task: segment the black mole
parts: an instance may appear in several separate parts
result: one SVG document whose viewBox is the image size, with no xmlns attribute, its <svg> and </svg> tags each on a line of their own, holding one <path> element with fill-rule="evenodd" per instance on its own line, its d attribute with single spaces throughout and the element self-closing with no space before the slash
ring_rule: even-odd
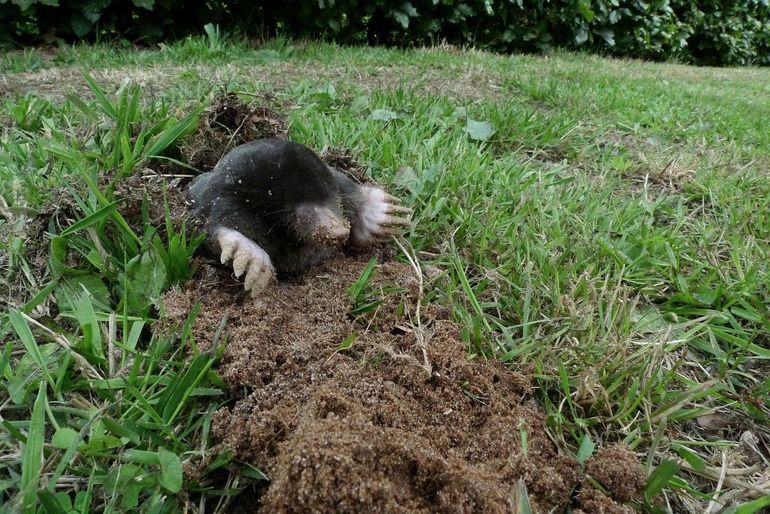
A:
<svg viewBox="0 0 770 514">
<path fill-rule="evenodd" d="M 250 142 L 237 147 L 223 157 L 212 171 L 201 175 L 192 182 L 188 196 L 194 215 L 203 220 L 207 246 L 224 264 L 231 260 L 235 274 L 239 277 L 245 273 L 245 288 L 255 294 L 263 290 L 275 275 L 295 275 L 301 273 L 331 254 L 334 247 L 349 241 L 352 245 L 361 246 L 380 242 L 399 232 L 398 227 L 410 224 L 409 220 L 398 215 L 411 212 L 381 189 L 357 184 L 347 176 L 327 165 L 308 147 L 289 141 L 265 139 Z"/>
</svg>

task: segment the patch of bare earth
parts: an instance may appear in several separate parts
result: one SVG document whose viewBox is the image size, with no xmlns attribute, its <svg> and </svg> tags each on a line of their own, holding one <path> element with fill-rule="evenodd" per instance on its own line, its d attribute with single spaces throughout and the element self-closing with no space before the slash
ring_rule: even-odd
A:
<svg viewBox="0 0 770 514">
<path fill-rule="evenodd" d="M 613 495 L 611 496 L 623 502 L 632 501 L 644 486 L 646 477 L 640 466 L 634 465 L 629 466 L 629 462 L 633 462 L 637 459 L 634 454 L 627 446 L 620 444 L 613 444 L 600 449 L 587 463 L 587 472 Z"/>
<path fill-rule="evenodd" d="M 17 95 L 21 96 L 32 93 L 42 97 L 55 98 L 59 99 L 71 93 L 90 99 L 93 95 L 84 78 L 84 74 L 89 73 L 100 85 L 116 85 L 128 80 L 141 86 L 147 95 L 160 94 L 164 86 L 168 84 L 169 78 L 181 73 L 181 69 L 177 67 L 139 68 L 107 70 L 94 70 L 77 67 L 53 67 L 29 72 L 7 73 L 0 76 L 0 98 L 9 98 Z"/>
<path fill-rule="evenodd" d="M 191 73 L 197 73 L 205 83 L 210 84 L 212 89 L 232 82 L 233 77 L 237 77 L 238 82 L 248 81 L 268 85 L 272 88 L 281 89 L 296 85 L 300 81 L 327 83 L 343 82 L 366 91 L 419 88 L 421 92 L 461 99 L 481 100 L 502 99 L 501 76 L 479 66 L 454 65 L 441 67 L 420 65 L 348 66 L 319 66 L 314 63 L 273 62 L 268 64 L 252 64 L 199 65 L 189 66 L 151 65 L 139 67 L 125 67 L 109 70 L 88 70 L 96 81 L 103 85 L 118 84 L 126 80 L 139 84 L 148 94 L 159 93 L 171 84 L 182 81 Z M 73 68 L 52 68 L 30 72 L 10 73 L 0 77 L 0 98 L 33 92 L 43 96 L 60 98 L 72 92 L 89 97 L 90 91 L 83 77 L 85 69 Z"/>
<path fill-rule="evenodd" d="M 226 271 L 203 263 L 196 278 L 182 290 L 168 293 L 164 299 L 166 322 L 181 323 L 196 301 L 202 305 L 193 329 L 198 343 L 205 350 L 224 317 L 227 346 L 218 372 L 237 399 L 214 416 L 213 437 L 234 451 L 237 458 L 261 468 L 271 480 L 254 509 L 264 512 L 508 512 L 512 510 L 516 480 L 523 477 L 536 513 L 571 505 L 578 508 L 584 503 L 579 493 L 583 478 L 577 462 L 561 454 L 546 433 L 545 416 L 532 400 L 528 378 L 493 361 L 473 360 L 468 356 L 457 325 L 448 319 L 448 313 L 433 305 L 422 306 L 421 325 L 416 327 L 414 315 L 419 294 L 418 282 L 411 267 L 389 260 L 378 264 L 369 299 L 381 302 L 374 313 L 356 319 L 350 314 L 353 307 L 347 291 L 366 267 L 369 255 L 339 255 L 300 279 L 274 284 L 255 300 Z M 615 499 L 599 491 L 591 492 L 591 502 L 603 501 L 610 506 L 637 496 L 639 483 L 628 481 L 630 470 L 640 470 L 632 452 L 613 454 L 619 466 L 600 465 L 601 479 Z M 341 344 L 354 338 L 351 348 L 340 350 Z"/>
</svg>

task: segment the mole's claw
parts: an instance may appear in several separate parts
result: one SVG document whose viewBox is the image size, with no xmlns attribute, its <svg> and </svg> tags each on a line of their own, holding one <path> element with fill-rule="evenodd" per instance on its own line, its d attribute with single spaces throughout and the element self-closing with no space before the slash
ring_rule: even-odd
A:
<svg viewBox="0 0 770 514">
<path fill-rule="evenodd" d="M 253 297 L 264 289 L 275 273 L 270 257 L 259 245 L 236 230 L 220 227 L 215 233 L 222 251 L 220 260 L 223 264 L 232 259 L 232 267 L 236 277 L 240 277 L 245 273 L 244 285 L 245 291 L 251 291 Z"/>
<path fill-rule="evenodd" d="M 400 200 L 379 188 L 367 187 L 362 187 L 361 191 L 365 201 L 362 207 L 358 212 L 351 231 L 351 241 L 354 245 L 363 246 L 368 244 L 379 243 L 401 233 L 401 227 L 409 226 L 411 222 L 406 215 L 411 214 L 412 210 L 399 204 Z"/>
<path fill-rule="evenodd" d="M 381 226 L 372 231 L 372 234 L 378 237 L 383 237 L 387 239 L 390 236 L 396 236 L 401 234 L 401 230 L 397 228 L 394 228 L 386 226 Z"/>
<path fill-rule="evenodd" d="M 265 289 L 269 283 L 270 279 L 274 276 L 274 271 L 271 264 L 255 257 L 245 278 L 244 287 L 246 291 L 251 291 L 252 298 Z"/>
<path fill-rule="evenodd" d="M 220 238 L 219 242 L 222 251 L 221 252 L 220 260 L 221 264 L 225 264 L 234 257 L 238 249 L 238 245 L 237 241 L 232 240 L 228 240 L 224 238 Z"/>
<path fill-rule="evenodd" d="M 246 249 L 239 249 L 235 256 L 233 260 L 233 269 L 236 277 L 240 277 L 249 267 L 251 263 L 252 256 L 250 252 Z"/>
<path fill-rule="evenodd" d="M 409 219 L 398 217 L 391 216 L 387 216 L 384 221 L 383 225 L 394 226 L 407 226 L 411 225 L 411 221 Z"/>
<path fill-rule="evenodd" d="M 411 214 L 412 210 L 409 208 L 400 205 L 388 204 L 388 206 L 386 209 L 386 213 L 396 213 Z"/>
<path fill-rule="evenodd" d="M 399 204 L 402 202 L 399 198 L 384 192 L 383 196 L 385 200 L 393 204 Z"/>
</svg>

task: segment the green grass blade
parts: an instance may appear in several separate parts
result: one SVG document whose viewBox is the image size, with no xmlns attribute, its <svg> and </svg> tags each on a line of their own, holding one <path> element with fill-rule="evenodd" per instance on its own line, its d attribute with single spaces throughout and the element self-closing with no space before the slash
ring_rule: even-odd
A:
<svg viewBox="0 0 770 514">
<path fill-rule="evenodd" d="M 653 500 L 663 489 L 679 470 L 679 465 L 673 461 L 664 461 L 656 467 L 649 477 L 646 485 L 644 494 L 645 498 L 648 502 Z"/>
<path fill-rule="evenodd" d="M 347 293 L 355 305 L 361 300 L 361 297 L 367 285 L 371 279 L 377 263 L 377 257 L 373 256 L 368 262 L 358 279 L 348 288 Z"/>
<path fill-rule="evenodd" d="M 60 237 L 66 237 L 79 231 L 94 225 L 111 216 L 117 211 L 117 206 L 120 202 L 119 200 L 111 203 L 88 215 L 71 226 L 61 232 Z"/>
<path fill-rule="evenodd" d="M 199 113 L 197 112 L 185 117 L 181 120 L 173 124 L 170 128 L 166 128 L 161 134 L 151 139 L 145 153 L 146 157 L 155 157 L 161 154 L 168 148 L 182 135 L 193 129 L 198 120 Z"/>
<path fill-rule="evenodd" d="M 141 244 L 141 240 L 119 212 L 113 212 L 112 217 L 115 222 L 122 230 L 126 234 L 130 237 L 132 241 L 139 245 Z M 86 173 L 81 173 L 81 176 L 88 186 L 91 191 L 103 206 L 107 206 L 111 203 L 108 199 L 102 192 L 90 176 Z M 131 248 L 134 253 L 137 251 L 137 248 Z"/>
<path fill-rule="evenodd" d="M 28 314 L 31 312 L 49 296 L 55 289 L 59 284 L 59 280 L 52 280 L 29 300 L 21 307 L 21 312 Z"/>
<path fill-rule="evenodd" d="M 94 94 L 98 104 L 107 115 L 114 120 L 119 121 L 118 112 L 112 104 L 107 98 L 105 94 L 90 74 L 86 73 L 84 76 L 85 80 Z"/>
<path fill-rule="evenodd" d="M 11 371 L 8 365 L 11 360 L 11 355 L 13 351 L 13 344 L 9 342 L 5 344 L 5 348 L 0 358 L 0 378 L 10 378 L 12 375 Z"/>
<path fill-rule="evenodd" d="M 174 380 L 172 385 L 167 388 L 159 404 L 163 406 L 162 417 L 167 424 L 171 424 L 176 418 L 190 397 L 193 391 L 203 379 L 212 365 L 214 360 L 207 351 L 195 357 L 186 368 L 181 378 Z"/>
<path fill-rule="evenodd" d="M 749 502 L 743 503 L 737 506 L 730 507 L 724 511 L 724 514 L 753 514 L 761 511 L 766 507 L 770 506 L 770 492 L 768 495 Z"/>
<path fill-rule="evenodd" d="M 89 354 L 101 362 L 105 361 L 105 355 L 103 347 L 100 327 L 96 315 L 91 295 L 87 290 L 83 289 L 74 301 L 75 315 L 83 334 L 83 340 L 85 348 Z"/>
<path fill-rule="evenodd" d="M 12 309 L 9 314 L 11 323 L 19 338 L 27 351 L 32 357 L 40 368 L 48 384 L 55 389 L 55 382 L 51 375 L 46 362 L 40 350 L 28 324 L 22 313 L 16 309 Z"/>
<path fill-rule="evenodd" d="M 93 122 L 99 122 L 99 117 L 97 113 L 81 99 L 77 95 L 73 94 L 68 94 L 65 98 L 71 103 L 75 106 L 81 111 Z"/>
<path fill-rule="evenodd" d="M 22 500 L 22 513 L 27 514 L 34 514 L 36 510 L 37 491 L 43 464 L 43 449 L 45 433 L 45 414 L 47 399 L 47 391 L 45 383 L 41 383 L 33 408 L 27 435 L 27 441 L 22 452 L 22 471 L 20 485 L 20 492 Z"/>
</svg>

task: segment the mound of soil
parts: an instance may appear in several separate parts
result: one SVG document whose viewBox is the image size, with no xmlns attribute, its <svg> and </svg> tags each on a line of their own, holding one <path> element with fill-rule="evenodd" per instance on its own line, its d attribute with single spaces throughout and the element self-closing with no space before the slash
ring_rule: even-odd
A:
<svg viewBox="0 0 770 514">
<path fill-rule="evenodd" d="M 368 255 L 336 256 L 301 279 L 273 284 L 255 300 L 248 296 L 226 270 L 201 264 L 196 278 L 182 290 L 168 293 L 164 299 L 166 322 L 181 323 L 197 300 L 203 304 L 193 330 L 200 348 L 206 348 L 225 315 L 227 344 L 219 372 L 238 400 L 215 414 L 213 436 L 242 460 L 263 469 L 270 481 L 255 505 L 240 505 L 244 512 L 518 512 L 513 504 L 521 495 L 523 482 L 535 512 L 547 512 L 570 505 L 585 512 L 627 512 L 619 502 L 638 497 L 644 477 L 632 452 L 614 449 L 604 461 L 600 451 L 591 463 L 608 493 L 583 485 L 584 477 L 577 462 L 559 452 L 545 430 L 545 417 L 531 397 L 530 379 L 495 362 L 471 359 L 447 311 L 432 305 L 422 305 L 418 323 L 419 282 L 412 268 L 381 256 L 374 275 L 354 306 L 348 291 L 367 265 Z M 356 308 L 366 312 L 357 317 L 350 313 Z"/>
<path fill-rule="evenodd" d="M 270 138 L 287 139 L 288 126 L 284 118 L 276 112 L 265 106 L 244 103 L 235 93 L 224 93 L 215 99 L 212 106 L 204 112 L 197 131 L 187 139 L 181 149 L 186 162 L 202 172 L 210 171 L 224 154 L 241 144 L 257 139 Z"/>
</svg>

